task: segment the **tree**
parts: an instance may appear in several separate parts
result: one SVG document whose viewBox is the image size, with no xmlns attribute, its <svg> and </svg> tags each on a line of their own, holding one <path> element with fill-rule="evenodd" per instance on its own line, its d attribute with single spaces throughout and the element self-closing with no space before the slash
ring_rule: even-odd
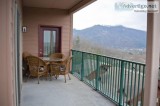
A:
<svg viewBox="0 0 160 106">
<path fill-rule="evenodd" d="M 73 48 L 77 50 L 80 50 L 80 38 L 81 37 L 77 36 L 73 43 Z"/>
</svg>

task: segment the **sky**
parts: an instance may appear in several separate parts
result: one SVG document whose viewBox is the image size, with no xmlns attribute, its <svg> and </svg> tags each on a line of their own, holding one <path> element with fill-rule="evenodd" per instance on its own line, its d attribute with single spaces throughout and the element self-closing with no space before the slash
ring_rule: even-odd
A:
<svg viewBox="0 0 160 106">
<path fill-rule="evenodd" d="M 119 11 L 115 10 L 115 3 L 119 0 L 97 0 L 97 1 L 86 7 L 79 11 L 75 13 L 74 12 L 73 19 L 73 28 L 78 29 L 83 29 L 96 25 L 107 25 L 111 26 L 122 25 L 126 27 L 142 30 L 146 31 L 147 16 L 146 13 L 142 12 L 124 11 Z"/>
</svg>

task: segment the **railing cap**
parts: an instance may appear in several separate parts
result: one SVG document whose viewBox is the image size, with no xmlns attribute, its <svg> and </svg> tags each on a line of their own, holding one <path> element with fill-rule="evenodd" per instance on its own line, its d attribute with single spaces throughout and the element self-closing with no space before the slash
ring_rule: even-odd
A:
<svg viewBox="0 0 160 106">
<path fill-rule="evenodd" d="M 114 57 L 112 57 L 100 54 L 93 53 L 84 51 L 77 50 L 73 50 L 72 48 L 72 51 L 80 52 L 83 53 L 90 54 L 98 56 L 100 56 L 108 58 L 122 61 L 127 62 L 138 64 L 143 65 L 144 65 L 146 64 L 134 61 L 127 60 Z"/>
</svg>

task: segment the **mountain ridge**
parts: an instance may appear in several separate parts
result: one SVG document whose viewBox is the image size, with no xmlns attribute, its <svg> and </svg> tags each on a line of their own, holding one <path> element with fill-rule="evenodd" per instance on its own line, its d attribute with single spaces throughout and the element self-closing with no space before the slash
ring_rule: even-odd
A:
<svg viewBox="0 0 160 106">
<path fill-rule="evenodd" d="M 114 26 L 110 26 L 94 25 L 94 26 L 84 29 L 81 30 L 73 29 L 73 38 L 76 39 L 79 35 L 80 40 L 82 40 L 84 39 L 96 45 L 98 45 L 104 48 L 105 47 L 109 48 L 124 49 L 145 49 L 146 47 L 146 32 L 141 30 L 135 29 L 130 28 L 122 26 L 123 25 Z"/>
</svg>

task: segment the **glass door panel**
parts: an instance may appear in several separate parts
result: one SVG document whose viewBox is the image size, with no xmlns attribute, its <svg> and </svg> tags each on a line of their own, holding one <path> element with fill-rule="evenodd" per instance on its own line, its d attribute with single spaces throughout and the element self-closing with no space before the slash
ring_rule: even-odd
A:
<svg viewBox="0 0 160 106">
<path fill-rule="evenodd" d="M 55 49 L 56 45 L 55 47 L 56 43 L 56 31 L 52 31 L 51 34 L 50 47 L 51 54 L 56 52 L 56 47 Z"/>
<path fill-rule="evenodd" d="M 43 56 L 48 57 L 50 54 L 55 53 L 56 49 L 55 51 L 56 39 L 56 31 L 54 31 L 44 30 L 44 36 L 43 37 L 44 41 L 43 44 L 44 42 L 43 46 L 44 50 L 43 48 Z"/>
<path fill-rule="evenodd" d="M 43 48 L 43 56 L 45 56 L 45 57 L 49 55 L 50 53 L 50 39 L 51 31 L 44 31 L 44 33 L 43 40 L 44 38 L 43 46 L 44 50 Z"/>
</svg>

